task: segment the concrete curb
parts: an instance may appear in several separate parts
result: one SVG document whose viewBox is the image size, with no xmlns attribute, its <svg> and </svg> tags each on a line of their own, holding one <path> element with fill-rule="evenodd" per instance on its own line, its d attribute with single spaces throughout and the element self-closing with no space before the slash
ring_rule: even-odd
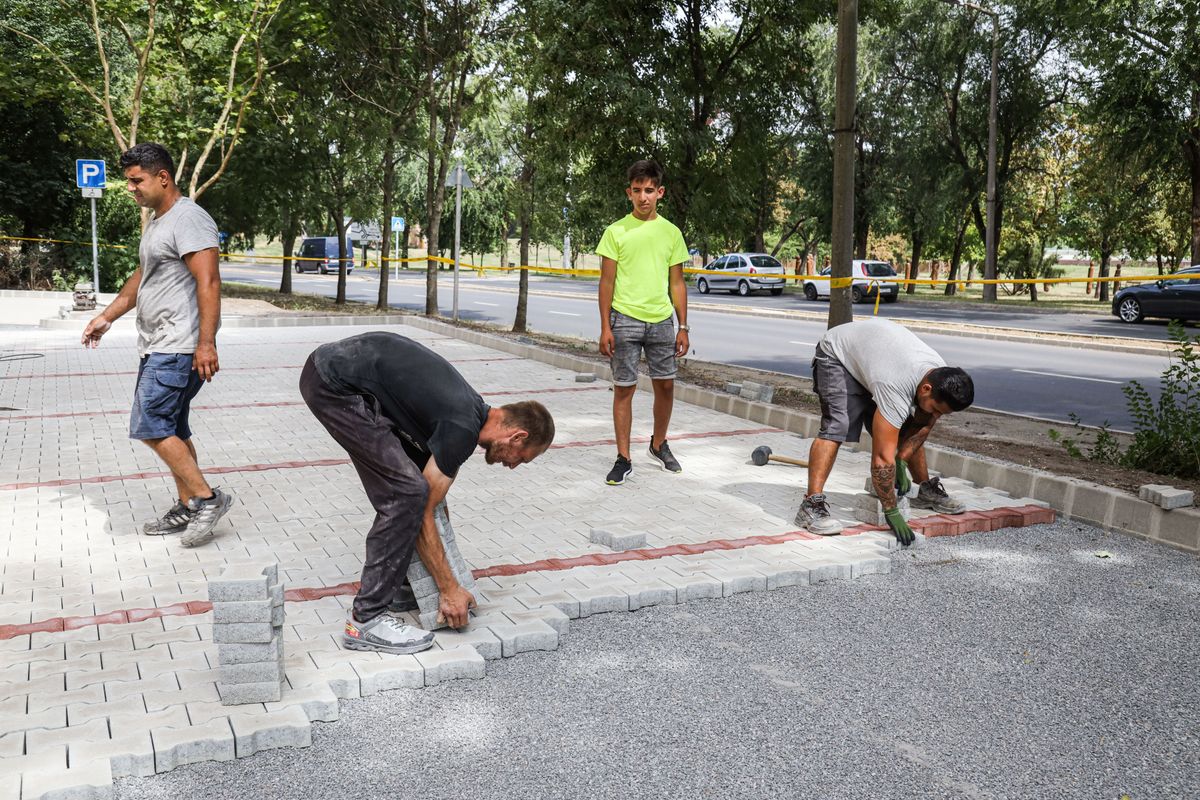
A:
<svg viewBox="0 0 1200 800">
<path fill-rule="evenodd" d="M 1046 503 L 1067 518 L 1079 520 L 1101 528 L 1157 542 L 1185 552 L 1200 554 L 1200 508 L 1164 510 L 1127 492 L 1006 462 L 930 445 L 926 447 L 929 467 L 943 474 L 999 489 L 1014 498 L 1032 498 Z M 801 435 L 812 439 L 819 429 L 819 418 L 810 414 L 678 382 L 675 389 L 675 399 Z M 612 380 L 609 367 L 581 357 L 550 351 L 533 345 L 423 317 L 403 317 L 403 323 L 571 371 L 594 374 L 601 379 Z M 653 391 L 649 377 L 640 375 L 638 386 L 642 391 Z M 870 440 L 867 436 L 857 449 L 870 451 Z"/>
</svg>

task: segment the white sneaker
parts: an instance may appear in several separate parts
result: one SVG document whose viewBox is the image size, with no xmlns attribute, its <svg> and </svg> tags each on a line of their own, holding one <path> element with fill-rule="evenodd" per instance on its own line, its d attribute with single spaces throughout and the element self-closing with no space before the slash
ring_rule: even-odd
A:
<svg viewBox="0 0 1200 800">
<path fill-rule="evenodd" d="M 420 652 L 431 648 L 435 639 L 433 633 L 404 623 L 386 613 L 378 615 L 368 622 L 358 622 L 352 612 L 348 615 L 343 635 L 343 647 L 350 650 L 373 651 L 396 654 L 408 654 Z"/>
</svg>

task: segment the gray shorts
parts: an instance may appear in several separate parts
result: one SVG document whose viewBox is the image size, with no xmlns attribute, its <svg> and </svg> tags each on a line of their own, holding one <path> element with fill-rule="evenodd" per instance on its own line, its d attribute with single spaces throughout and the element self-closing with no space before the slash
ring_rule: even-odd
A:
<svg viewBox="0 0 1200 800">
<path fill-rule="evenodd" d="M 611 309 L 610 314 L 610 325 L 615 341 L 614 354 L 611 359 L 614 386 L 635 386 L 638 379 L 638 363 L 644 350 L 650 377 L 655 380 L 673 380 L 676 375 L 675 345 L 676 333 L 672 316 L 658 323 L 647 323 Z"/>
<path fill-rule="evenodd" d="M 822 417 L 818 438 L 838 442 L 858 443 L 864 424 L 870 426 L 876 411 L 876 405 L 869 391 L 858 382 L 837 359 L 827 354 L 818 345 L 812 363 L 813 388 L 820 401 Z"/>
</svg>

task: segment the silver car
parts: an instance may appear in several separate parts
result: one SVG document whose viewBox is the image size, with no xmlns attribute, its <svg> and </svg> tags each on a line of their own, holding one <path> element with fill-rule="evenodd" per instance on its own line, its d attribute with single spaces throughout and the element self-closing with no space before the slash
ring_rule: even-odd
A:
<svg viewBox="0 0 1200 800">
<path fill-rule="evenodd" d="M 705 274 L 698 276 L 696 287 L 701 294 L 706 294 L 713 290 L 724 290 L 744 296 L 759 290 L 769 290 L 773 296 L 783 293 L 785 268 L 775 257 L 764 253 L 731 253 L 716 259 L 704 267 Z"/>
</svg>

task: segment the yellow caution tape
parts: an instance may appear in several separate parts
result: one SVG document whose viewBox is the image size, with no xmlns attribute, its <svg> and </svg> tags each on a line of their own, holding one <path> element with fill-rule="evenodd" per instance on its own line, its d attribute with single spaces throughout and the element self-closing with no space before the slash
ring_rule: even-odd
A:
<svg viewBox="0 0 1200 800">
<path fill-rule="evenodd" d="M 943 286 L 953 283 L 963 290 L 967 284 L 1000 285 L 1091 283 L 1122 283 L 1149 282 L 1172 279 L 1195 279 L 1195 273 L 1175 273 L 1164 275 L 1040 278 L 1005 278 L 987 279 L 983 278 L 909 279 L 898 276 L 868 279 L 861 278 L 795 274 L 732 272 L 720 272 L 721 277 L 736 277 L 781 279 L 787 281 L 827 281 L 831 288 L 848 288 L 858 281 L 865 281 L 869 284 L 868 292 L 876 291 L 876 309 L 879 299 L 878 284 Z M 482 277 L 485 272 L 500 272 L 507 273 L 523 271 L 560 275 L 598 277 L 602 273 L 597 269 L 572 269 L 526 265 L 509 267 L 465 264 L 459 261 L 460 268 L 476 272 Z M 353 255 L 342 259 L 335 258 L 265 255 L 231 252 L 224 252 L 220 257 L 280 261 L 353 261 Z M 392 257 L 378 259 L 384 263 L 418 263 L 431 261 L 448 265 L 455 264 L 452 258 L 431 255 L 427 256 L 396 258 Z M 27 241 L 91 246 L 91 242 L 30 237 L 0 236 L 0 241 Z M 700 268 L 684 268 L 683 273 L 690 275 L 713 275 L 712 271 Z M 100 243 L 98 247 L 114 249 L 127 249 L 126 245 Z M 368 262 L 368 266 L 375 266 L 375 262 Z"/>
</svg>

